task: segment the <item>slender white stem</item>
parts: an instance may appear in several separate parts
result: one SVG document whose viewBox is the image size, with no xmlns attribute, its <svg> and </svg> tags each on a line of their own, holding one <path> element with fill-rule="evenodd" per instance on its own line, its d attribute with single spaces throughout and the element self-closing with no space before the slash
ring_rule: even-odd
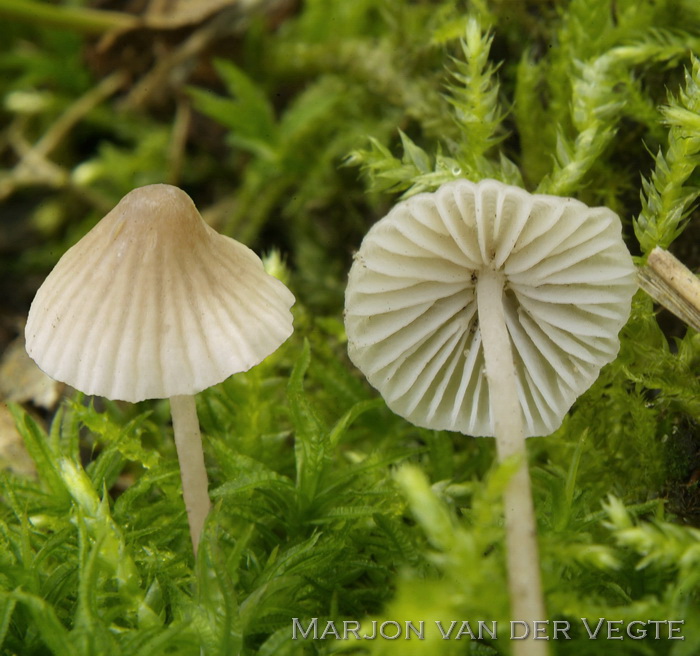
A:
<svg viewBox="0 0 700 656">
<path fill-rule="evenodd" d="M 505 322 L 503 299 L 505 276 L 499 271 L 487 270 L 480 273 L 476 290 L 479 324 L 484 351 L 486 374 L 490 390 L 491 408 L 495 421 L 495 434 L 499 460 L 502 461 L 513 456 L 520 458 L 520 465 L 504 493 L 504 505 L 508 574 L 512 619 L 528 622 L 530 638 L 513 642 L 513 653 L 517 656 L 544 656 L 548 653 L 546 642 L 534 639 L 533 621 L 546 620 L 541 581 L 536 526 L 526 451 L 522 413 L 518 397 L 514 364 L 510 339 Z"/>
<path fill-rule="evenodd" d="M 171 397 L 170 402 L 175 441 L 179 461 L 184 498 L 195 557 L 198 549 L 199 540 L 210 505 L 207 474 L 204 462 L 202 443 L 194 396 L 185 395 Z"/>
</svg>

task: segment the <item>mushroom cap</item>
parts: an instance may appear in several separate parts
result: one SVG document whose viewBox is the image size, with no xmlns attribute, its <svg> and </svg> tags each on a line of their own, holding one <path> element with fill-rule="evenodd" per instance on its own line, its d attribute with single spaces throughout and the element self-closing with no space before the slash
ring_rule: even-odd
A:
<svg viewBox="0 0 700 656">
<path fill-rule="evenodd" d="M 205 223 L 188 195 L 174 186 L 158 184 L 132 190 L 87 234 L 64 254 L 38 291 L 31 306 L 25 330 L 27 352 L 45 373 L 87 394 L 134 402 L 149 399 L 193 394 L 255 365 L 277 349 L 293 332 L 290 308 L 296 300 L 283 283 L 265 272 L 261 260 L 247 247 L 215 231 Z"/>
<path fill-rule="evenodd" d="M 505 279 L 503 298 L 505 321 L 512 348 L 518 394 L 527 436 L 549 434 L 558 428 L 575 399 L 595 381 L 602 366 L 615 359 L 619 349 L 618 333 L 629 317 L 632 297 L 637 287 L 634 264 L 623 241 L 619 217 L 606 207 L 590 208 L 574 199 L 532 194 L 490 179 L 475 183 L 459 180 L 442 185 L 435 193 L 421 193 L 397 205 L 367 233 L 351 267 L 345 298 L 345 319 L 349 357 L 380 393 L 393 411 L 419 426 L 479 436 L 495 435 L 490 396 L 499 392 L 488 388 L 477 310 L 476 281 L 485 268 L 502 272 Z"/>
</svg>

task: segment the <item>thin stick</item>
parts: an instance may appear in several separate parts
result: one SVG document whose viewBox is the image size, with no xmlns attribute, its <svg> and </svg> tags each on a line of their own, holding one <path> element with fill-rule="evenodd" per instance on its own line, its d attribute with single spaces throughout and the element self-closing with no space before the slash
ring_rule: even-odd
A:
<svg viewBox="0 0 700 656">
<path fill-rule="evenodd" d="M 78 123 L 96 107 L 119 90 L 127 80 L 127 76 L 122 72 L 117 72 L 105 78 L 70 105 L 62 115 L 58 117 L 39 140 L 31 145 L 25 140 L 23 132 L 24 122 L 16 119 L 9 125 L 9 142 L 20 158 L 10 173 L 0 180 L 0 201 L 12 194 L 17 188 L 39 184 L 45 184 L 58 189 L 75 183 L 69 171 L 49 159 L 50 154 L 59 147 Z M 112 205 L 98 194 L 82 186 L 79 193 L 97 207 L 107 212 Z"/>
<path fill-rule="evenodd" d="M 137 17 L 121 12 L 93 9 L 82 7 L 54 6 L 45 2 L 36 2 L 32 0 L 0 0 L 0 16 L 4 16 L 12 20 L 21 20 L 35 24 L 64 28 L 79 32 L 93 34 L 99 34 L 118 29 L 128 29 L 141 23 Z"/>
<path fill-rule="evenodd" d="M 201 437 L 194 396 L 187 395 L 171 396 L 170 401 L 175 441 L 180 467 L 184 499 L 186 508 L 194 552 L 196 557 L 200 537 L 206 517 L 210 508 L 210 501 L 208 493 L 208 480 L 204 461 Z"/>
<path fill-rule="evenodd" d="M 480 274 L 476 290 L 479 324 L 484 351 L 486 374 L 489 386 L 492 412 L 495 418 L 495 432 L 499 461 L 514 457 L 520 458 L 520 464 L 504 493 L 504 506 L 509 590 L 511 605 L 511 620 L 527 621 L 530 638 L 513 642 L 514 656 L 547 656 L 547 647 L 543 641 L 534 639 L 533 621 L 546 619 L 541 582 L 535 518 L 527 459 L 522 414 L 517 393 L 516 379 L 510 340 L 505 322 L 503 303 L 504 275 L 496 271 L 485 271 Z"/>
<path fill-rule="evenodd" d="M 700 331 L 700 281 L 698 277 L 668 251 L 655 247 L 648 256 L 647 265 L 642 267 L 638 271 L 638 278 L 640 285 L 652 298 L 670 311 L 695 330 Z"/>
<path fill-rule="evenodd" d="M 172 185 L 176 185 L 180 184 L 185 158 L 185 152 L 187 144 L 188 135 L 192 118 L 192 111 L 190 98 L 182 97 L 177 99 L 176 108 L 168 150 L 168 160 L 169 164 L 167 176 L 167 182 Z"/>
</svg>

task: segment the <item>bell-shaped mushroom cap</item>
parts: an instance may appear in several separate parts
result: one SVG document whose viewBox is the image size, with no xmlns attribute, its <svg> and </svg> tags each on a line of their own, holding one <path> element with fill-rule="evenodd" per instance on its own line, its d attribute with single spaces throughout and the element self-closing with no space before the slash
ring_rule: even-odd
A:
<svg viewBox="0 0 700 656">
<path fill-rule="evenodd" d="M 395 412 L 419 426 L 458 431 L 469 435 L 494 436 L 490 396 L 499 392 L 488 388 L 475 294 L 480 273 L 486 269 L 503 272 L 505 321 L 511 343 L 526 436 L 549 434 L 558 428 L 575 399 L 593 383 L 603 365 L 613 360 L 619 349 L 618 332 L 629 317 L 632 297 L 636 289 L 634 264 L 622 239 L 620 219 L 608 208 L 590 208 L 575 199 L 538 195 L 490 179 L 475 183 L 461 179 L 444 185 L 434 193 L 421 193 L 398 205 L 368 231 L 351 269 L 345 299 L 345 319 L 349 356 Z"/>
<path fill-rule="evenodd" d="M 134 402 L 146 399 L 194 394 L 255 365 L 275 350 L 293 333 L 290 309 L 295 299 L 283 283 L 266 273 L 259 258 L 247 247 L 214 231 L 204 222 L 189 196 L 176 187 L 158 183 L 133 190 L 81 240 L 65 253 L 38 291 L 30 310 L 25 332 L 27 352 L 48 375 L 88 394 Z"/>
</svg>

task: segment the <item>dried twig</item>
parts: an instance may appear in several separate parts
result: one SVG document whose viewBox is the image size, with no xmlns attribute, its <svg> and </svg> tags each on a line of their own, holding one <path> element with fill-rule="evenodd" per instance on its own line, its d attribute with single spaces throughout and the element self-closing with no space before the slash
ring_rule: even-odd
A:
<svg viewBox="0 0 700 656">
<path fill-rule="evenodd" d="M 127 77 L 123 72 L 116 72 L 102 80 L 69 106 L 66 110 L 33 145 L 26 140 L 23 131 L 24 124 L 22 118 L 10 125 L 7 132 L 8 143 L 19 157 L 18 161 L 10 172 L 0 180 L 0 200 L 5 199 L 19 188 L 34 185 L 47 185 L 54 188 L 59 188 L 68 184 L 70 177 L 69 171 L 50 160 L 50 156 L 66 138 L 77 124 L 92 110 L 115 93 L 125 84 Z"/>
<path fill-rule="evenodd" d="M 698 277 L 669 252 L 656 246 L 650 253 L 647 260 L 647 264 L 638 270 L 638 277 L 640 285 L 653 299 L 697 331 L 700 331 L 700 281 Z"/>
<path fill-rule="evenodd" d="M 33 0 L 4 0 L 0 5 L 0 15 L 12 20 L 22 20 L 35 24 L 50 25 L 61 28 L 66 28 L 80 32 L 91 34 L 100 34 L 115 30 L 127 29 L 139 24 L 140 19 L 127 13 L 79 7 L 57 6 L 44 2 L 37 2 Z"/>
</svg>

